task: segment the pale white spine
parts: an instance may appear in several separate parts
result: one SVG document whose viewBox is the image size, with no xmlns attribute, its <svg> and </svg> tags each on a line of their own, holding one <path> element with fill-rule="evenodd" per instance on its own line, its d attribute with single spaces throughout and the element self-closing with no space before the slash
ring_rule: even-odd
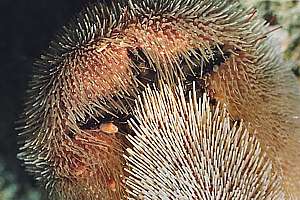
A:
<svg viewBox="0 0 300 200">
<path fill-rule="evenodd" d="M 281 185 L 281 179 L 272 170 L 272 164 L 262 151 L 258 142 L 247 130 L 244 124 L 232 123 L 225 109 L 221 105 L 211 106 L 209 98 L 204 94 L 202 98 L 197 98 L 194 90 L 189 93 L 188 100 L 185 99 L 183 89 L 180 85 L 175 91 L 164 84 L 160 91 L 148 89 L 144 92 L 142 97 L 138 100 L 136 113 L 137 121 L 131 120 L 130 123 L 137 136 L 127 136 L 133 147 L 128 149 L 125 157 L 128 162 L 126 169 L 129 175 L 126 181 L 127 190 L 130 199 L 212 199 L 216 200 L 227 199 L 258 199 L 283 199 L 284 195 Z"/>
</svg>

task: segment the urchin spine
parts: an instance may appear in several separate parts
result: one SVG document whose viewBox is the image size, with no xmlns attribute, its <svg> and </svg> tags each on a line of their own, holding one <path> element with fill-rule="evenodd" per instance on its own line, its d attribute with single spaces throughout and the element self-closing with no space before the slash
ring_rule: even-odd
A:
<svg viewBox="0 0 300 200">
<path fill-rule="evenodd" d="M 204 94 L 201 98 L 197 98 L 195 90 L 191 90 L 187 99 L 180 84 L 176 89 L 172 89 L 165 84 L 158 90 L 148 88 L 137 102 L 136 120 L 131 120 L 131 125 L 136 135 L 127 137 L 133 147 L 128 149 L 125 157 L 128 162 L 126 170 L 129 174 L 125 182 L 128 189 L 129 199 L 213 199 L 246 199 L 255 199 L 259 200 L 266 199 L 284 199 L 281 177 L 275 174 L 271 161 L 262 150 L 259 143 L 255 137 L 250 135 L 243 121 L 239 125 L 230 119 L 226 110 L 223 105 L 212 106 L 208 97 Z"/>
</svg>

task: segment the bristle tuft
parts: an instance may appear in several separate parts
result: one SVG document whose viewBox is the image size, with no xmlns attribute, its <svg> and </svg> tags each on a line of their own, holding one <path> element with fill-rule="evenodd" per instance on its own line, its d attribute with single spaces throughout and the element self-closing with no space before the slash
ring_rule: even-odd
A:
<svg viewBox="0 0 300 200">
<path fill-rule="evenodd" d="M 174 90 L 164 85 L 160 91 L 147 89 L 137 106 L 136 119 L 130 122 L 136 136 L 127 136 L 133 147 L 128 149 L 126 158 L 128 162 L 126 170 L 129 174 L 126 183 L 130 199 L 248 199 L 282 199 L 284 195 L 282 188 L 281 178 L 275 174 L 271 162 L 262 151 L 258 141 L 250 134 L 243 123 L 237 124 L 231 121 L 225 108 L 219 105 L 215 107 L 211 105 L 208 97 L 204 94 L 202 98 L 197 99 L 195 89 L 190 92 L 187 101 L 181 86 Z"/>
</svg>

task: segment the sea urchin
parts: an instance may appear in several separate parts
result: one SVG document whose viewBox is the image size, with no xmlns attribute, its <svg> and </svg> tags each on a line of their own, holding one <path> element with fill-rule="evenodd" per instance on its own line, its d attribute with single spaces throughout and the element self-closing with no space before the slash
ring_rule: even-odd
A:
<svg viewBox="0 0 300 200">
<path fill-rule="evenodd" d="M 300 174 L 299 137 L 300 91 L 293 73 L 268 42 L 266 24 L 255 16 L 255 12 L 241 8 L 239 4 L 224 0 L 118 0 L 114 1 L 100 1 L 87 7 L 68 25 L 64 27 L 35 65 L 20 126 L 21 153 L 17 156 L 24 161 L 26 167 L 47 190 L 52 199 L 120 199 L 129 197 L 154 198 L 252 199 L 299 198 Z M 144 103 L 135 103 L 142 98 Z"/>
</svg>

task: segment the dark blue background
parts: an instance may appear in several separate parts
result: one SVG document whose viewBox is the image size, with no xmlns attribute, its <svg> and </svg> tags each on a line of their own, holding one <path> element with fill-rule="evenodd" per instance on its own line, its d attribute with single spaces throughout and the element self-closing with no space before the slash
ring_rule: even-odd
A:
<svg viewBox="0 0 300 200">
<path fill-rule="evenodd" d="M 38 58 L 41 52 L 47 49 L 48 44 L 60 27 L 65 24 L 78 12 L 87 4 L 87 0 L 0 0 L 0 92 L 0 157 L 5 163 L 7 169 L 16 176 L 17 180 L 20 185 L 33 184 L 32 178 L 26 174 L 20 162 L 15 158 L 18 151 L 17 140 L 17 134 L 15 130 L 15 121 L 18 115 L 22 110 L 22 106 L 24 99 L 24 95 L 31 72 L 34 59 Z"/>
</svg>

